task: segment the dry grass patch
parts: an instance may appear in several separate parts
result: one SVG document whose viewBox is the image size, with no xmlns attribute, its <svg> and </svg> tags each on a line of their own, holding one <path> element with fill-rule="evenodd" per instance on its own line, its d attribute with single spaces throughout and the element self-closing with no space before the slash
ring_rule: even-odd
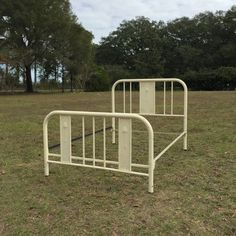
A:
<svg viewBox="0 0 236 236">
<path fill-rule="evenodd" d="M 141 177 L 90 169 L 60 166 L 51 166 L 51 174 L 47 179 L 43 175 L 42 123 L 46 114 L 55 109 L 98 111 L 111 111 L 110 93 L 104 93 L 89 93 L 42 95 L 0 96 L 0 103 L 0 231 L 0 235 L 189 235 L 234 235 L 236 231 L 235 213 L 236 203 L 235 195 L 236 133 L 235 107 L 236 99 L 236 92 L 189 92 L 189 148 L 187 152 L 182 151 L 182 142 L 178 143 L 157 162 L 155 173 L 155 194 L 147 194 L 147 179 Z M 167 125 L 166 120 L 159 119 L 158 122 L 151 121 L 154 125 L 156 130 L 162 131 L 171 130 L 178 127 L 175 122 L 170 120 L 171 125 Z M 168 142 L 169 136 L 157 135 L 156 139 L 156 152 Z M 137 150 L 143 141 L 141 136 L 137 136 L 136 144 Z M 181 96 L 176 94 L 177 106 L 181 107 Z M 57 142 L 56 133 L 52 138 Z"/>
</svg>

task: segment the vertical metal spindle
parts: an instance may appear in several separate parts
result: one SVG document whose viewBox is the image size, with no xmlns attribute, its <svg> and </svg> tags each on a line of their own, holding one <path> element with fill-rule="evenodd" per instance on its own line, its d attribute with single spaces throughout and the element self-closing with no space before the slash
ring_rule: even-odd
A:
<svg viewBox="0 0 236 236">
<path fill-rule="evenodd" d="M 125 82 L 123 82 L 123 110 L 124 114 L 126 109 L 125 108 L 126 103 L 125 96 Z"/>
<path fill-rule="evenodd" d="M 114 145 L 115 141 L 115 133 L 116 135 L 115 128 L 115 117 L 112 117 L 112 142 Z M 112 89 L 112 113 L 116 112 L 115 111 L 115 87 L 113 84 Z"/>
<path fill-rule="evenodd" d="M 92 120 L 92 125 L 93 127 L 92 126 L 93 132 L 93 166 L 95 166 L 95 117 L 93 117 Z"/>
<path fill-rule="evenodd" d="M 173 81 L 171 81 L 171 115 L 173 115 Z"/>
<path fill-rule="evenodd" d="M 115 134 L 116 136 L 115 127 L 116 127 L 115 124 L 115 117 L 113 117 L 112 120 L 112 142 L 114 145 L 115 141 Z"/>
<path fill-rule="evenodd" d="M 163 87 L 164 91 L 163 104 L 164 114 L 165 116 L 166 112 L 166 82 L 164 82 L 164 89 Z"/>
<path fill-rule="evenodd" d="M 85 164 L 85 124 L 84 115 L 82 118 L 82 143 L 83 157 L 83 164 Z"/>
<path fill-rule="evenodd" d="M 132 113 L 132 82 L 130 82 L 130 113 Z"/>
<path fill-rule="evenodd" d="M 104 116 L 103 121 L 103 162 L 105 168 L 106 166 L 106 119 Z"/>
</svg>

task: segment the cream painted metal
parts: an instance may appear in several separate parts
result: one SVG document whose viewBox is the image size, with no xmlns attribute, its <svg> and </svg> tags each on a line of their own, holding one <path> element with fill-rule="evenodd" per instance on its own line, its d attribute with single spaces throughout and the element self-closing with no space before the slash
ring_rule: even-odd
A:
<svg viewBox="0 0 236 236">
<path fill-rule="evenodd" d="M 148 177 L 148 191 L 152 193 L 153 191 L 153 184 L 154 166 L 153 145 L 154 139 L 152 126 L 150 124 L 145 118 L 137 114 L 114 113 L 96 112 L 70 111 L 53 111 L 45 117 L 43 125 L 44 151 L 44 161 L 45 175 L 49 176 L 49 164 L 58 164 L 80 166 L 128 173 Z M 133 163 L 132 158 L 132 123 L 134 120 L 138 120 L 143 123 L 148 134 L 148 165 Z M 113 161 L 107 160 L 107 145 L 112 145 L 110 142 L 106 144 L 106 123 L 107 119 L 111 119 L 113 118 L 118 119 L 119 124 L 118 133 L 119 137 L 118 148 L 118 161 Z M 51 118 L 56 115 L 60 115 L 60 145 L 61 147 L 60 154 L 50 153 L 48 145 L 48 123 Z M 72 156 L 71 151 L 71 116 L 77 116 L 81 117 L 82 127 L 82 156 Z M 96 138 L 96 131 L 95 133 L 96 125 L 95 118 L 99 117 L 103 120 L 103 159 L 97 157 L 95 148 Z M 92 150 L 92 156 L 87 157 L 85 154 L 86 145 L 85 140 L 85 121 L 88 117 L 92 118 Z M 134 171 L 133 167 L 138 167 L 141 169 L 147 171 Z M 51 157 L 61 158 L 57 161 L 50 159 Z M 117 168 L 113 167 L 108 167 L 109 163 L 117 166 Z M 76 161 L 80 160 L 82 163 L 76 163 Z M 103 163 L 103 166 L 97 165 Z M 88 164 L 89 162 L 93 164 Z"/>
<path fill-rule="evenodd" d="M 60 118 L 60 136 L 61 158 L 62 162 L 66 162 L 70 163 L 71 161 L 71 117 L 69 116 L 61 115 Z"/>
<path fill-rule="evenodd" d="M 140 82 L 140 97 L 139 102 L 140 100 L 140 113 L 143 114 L 155 114 L 155 100 L 156 102 L 155 95 L 155 82 L 148 82 L 144 81 L 146 82 Z M 132 84 L 131 87 L 132 89 Z"/>
<path fill-rule="evenodd" d="M 118 151 L 119 161 L 119 169 L 126 171 L 131 171 L 131 165 L 132 147 L 132 123 L 130 119 L 120 118 L 119 121 L 119 129 L 118 133 L 119 141 L 119 147 Z"/>
<path fill-rule="evenodd" d="M 130 80 L 126 79 L 120 80 L 115 83 L 112 88 L 112 113 L 100 112 L 66 111 L 54 111 L 48 114 L 45 119 L 43 125 L 44 149 L 44 157 L 45 175 L 49 176 L 49 164 L 58 164 L 80 166 L 115 171 L 144 176 L 148 176 L 148 191 L 152 193 L 154 189 L 153 185 L 155 164 L 158 159 L 173 145 L 182 138 L 184 139 L 183 149 L 187 151 L 187 86 L 182 80 L 174 78 L 169 78 L 165 79 L 161 78 L 159 79 L 134 79 Z M 156 156 L 154 158 L 154 134 L 152 126 L 147 119 L 142 116 L 152 116 L 156 117 L 160 116 L 177 117 L 183 117 L 183 131 L 165 148 Z M 135 132 L 148 132 L 148 164 L 145 165 L 132 162 L 132 134 Z M 55 116 L 60 115 L 60 154 L 50 153 L 48 145 L 48 123 L 51 117 Z M 81 117 L 82 129 L 82 156 L 73 156 L 71 152 L 71 116 L 77 116 Z M 106 143 L 106 127 L 107 119 L 112 119 L 112 143 L 115 143 L 116 128 L 115 122 L 118 118 L 118 160 L 116 161 L 107 160 L 107 145 L 111 145 L 111 143 Z M 103 159 L 96 157 L 96 117 L 99 117 L 103 119 Z M 183 108 L 183 114 L 176 114 L 174 111 L 174 83 L 178 83 L 182 85 L 184 91 Z M 88 117 L 92 118 L 92 156 L 87 157 L 85 151 L 86 147 L 85 136 L 85 121 Z M 133 113 L 132 102 L 132 83 L 139 83 L 140 92 L 139 97 L 140 101 L 139 106 L 139 114 Z M 115 106 L 115 89 L 118 84 L 123 84 L 123 113 L 117 113 Z M 156 113 L 156 83 L 163 83 L 163 113 Z M 132 124 L 134 120 L 139 120 L 145 125 L 146 130 L 138 131 L 132 129 Z M 126 114 L 126 83 L 129 83 L 129 112 Z M 170 83 L 170 109 L 169 114 L 167 111 L 167 83 Z M 134 171 L 133 167 L 138 167 L 146 171 Z M 59 162 L 49 158 L 54 157 L 60 158 Z M 116 165 L 118 168 L 109 167 L 109 164 Z M 76 161 L 80 160 L 82 163 L 76 163 Z M 104 165 L 102 166 L 97 164 L 99 163 Z"/>
<path fill-rule="evenodd" d="M 133 106 L 132 92 L 132 88 L 134 83 L 139 83 L 139 111 L 137 114 L 144 116 L 152 116 L 159 117 L 157 116 L 179 117 L 183 117 L 183 132 L 179 134 L 180 135 L 158 155 L 155 159 L 156 160 L 162 156 L 176 141 L 183 137 L 183 149 L 187 151 L 187 112 L 188 94 L 188 90 L 186 84 L 182 80 L 175 78 L 154 78 L 152 79 L 123 79 L 116 81 L 112 87 L 112 113 L 116 113 L 116 105 L 115 94 L 116 88 L 119 84 L 123 84 L 123 112 L 126 113 L 126 109 L 127 104 L 126 97 L 126 84 L 129 84 L 129 110 L 127 113 L 134 113 L 132 108 Z M 183 114 L 176 114 L 174 111 L 174 83 L 180 84 L 183 88 L 184 95 L 183 100 Z M 156 113 L 156 83 L 163 83 L 163 113 Z M 167 83 L 170 83 L 170 110 L 168 114 L 167 107 Z M 112 143 L 115 143 L 115 135 L 116 131 L 115 126 L 116 126 L 114 117 L 112 120 Z"/>
</svg>

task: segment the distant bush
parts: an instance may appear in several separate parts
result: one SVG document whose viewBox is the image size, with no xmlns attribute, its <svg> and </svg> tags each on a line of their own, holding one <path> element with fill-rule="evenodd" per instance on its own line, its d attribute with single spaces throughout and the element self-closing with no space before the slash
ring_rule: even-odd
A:
<svg viewBox="0 0 236 236">
<path fill-rule="evenodd" d="M 131 73 L 131 72 L 126 69 L 122 66 L 118 65 L 105 65 L 104 68 L 107 72 L 109 77 L 110 84 L 113 85 L 117 80 L 122 79 L 134 78 L 134 77 Z"/>
<path fill-rule="evenodd" d="M 198 71 L 189 71 L 185 73 L 182 77 L 183 80 L 187 83 L 188 87 L 194 90 L 234 90 L 236 87 L 236 67 L 221 67 L 217 69 L 205 69 Z"/>
<path fill-rule="evenodd" d="M 58 82 L 54 79 L 42 79 L 41 78 L 40 83 L 37 84 L 37 89 L 43 89 L 48 90 L 59 89 L 60 87 L 60 83 Z"/>
<path fill-rule="evenodd" d="M 109 79 L 107 72 L 101 67 L 97 67 L 96 71 L 91 74 L 90 78 L 85 84 L 85 91 L 105 91 L 109 90 L 110 86 Z"/>
</svg>

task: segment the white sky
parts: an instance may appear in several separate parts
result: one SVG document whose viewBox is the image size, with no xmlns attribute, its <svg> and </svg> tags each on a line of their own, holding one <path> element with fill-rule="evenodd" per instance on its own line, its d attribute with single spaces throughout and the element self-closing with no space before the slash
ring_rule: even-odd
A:
<svg viewBox="0 0 236 236">
<path fill-rule="evenodd" d="M 161 20 L 165 21 L 172 20 L 179 17 L 186 16 L 191 17 L 201 12 L 207 11 L 228 10 L 231 6 L 236 5 L 236 0 L 70 0 L 73 11 L 77 16 L 80 22 L 85 28 L 93 33 L 94 37 L 94 42 L 98 43 L 102 37 L 106 37 L 111 32 L 116 29 L 123 20 L 129 20 L 134 18 L 137 16 L 144 16 L 157 21 Z"/>
</svg>

